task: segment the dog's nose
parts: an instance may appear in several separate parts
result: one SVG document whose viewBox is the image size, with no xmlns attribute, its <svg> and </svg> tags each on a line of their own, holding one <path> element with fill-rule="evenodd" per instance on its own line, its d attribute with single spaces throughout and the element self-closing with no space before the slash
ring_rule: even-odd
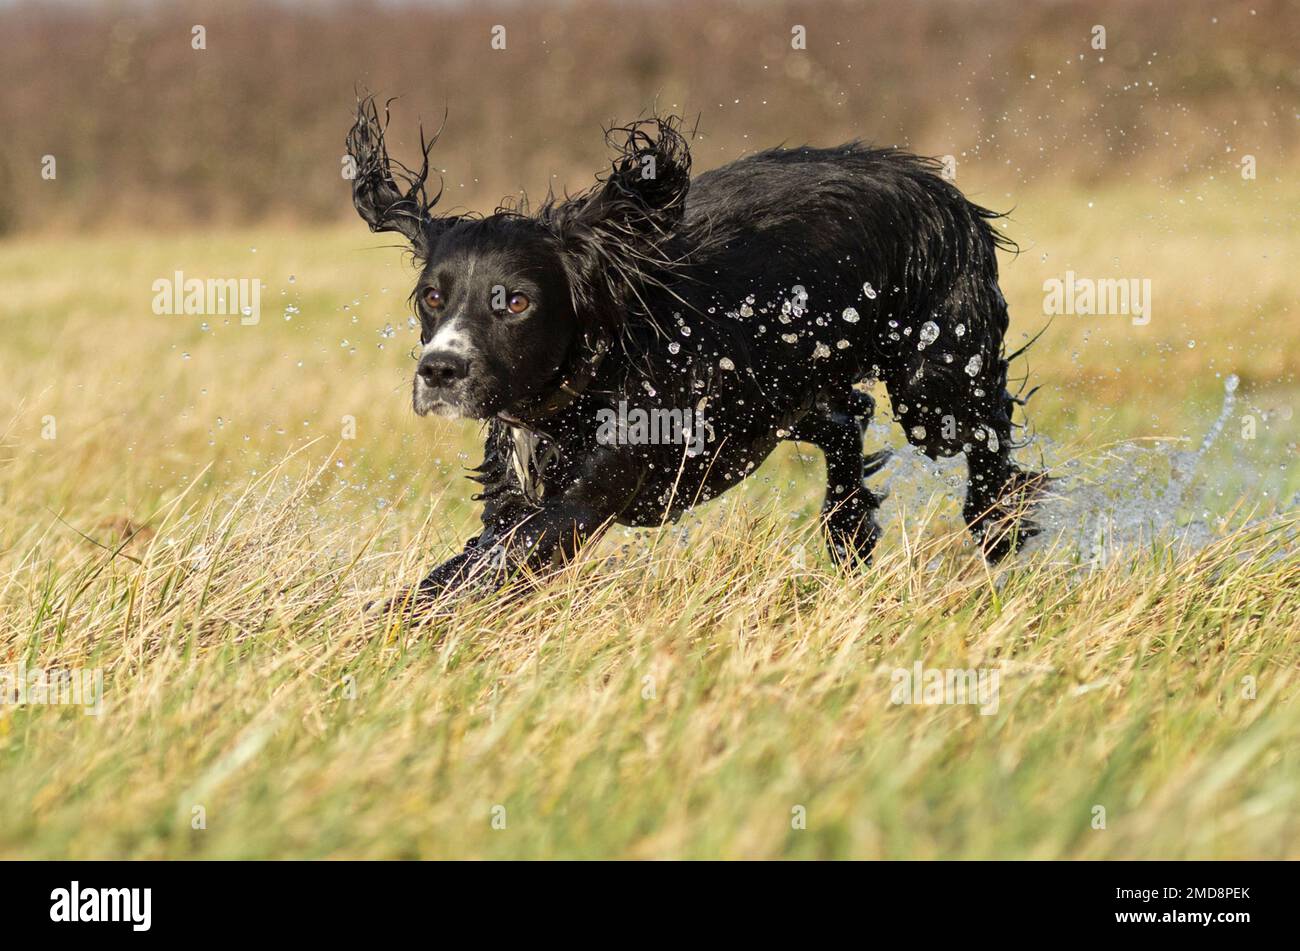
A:
<svg viewBox="0 0 1300 951">
<path fill-rule="evenodd" d="M 436 351 L 423 356 L 418 365 L 417 373 L 428 386 L 436 388 L 449 385 L 468 376 L 468 359 L 447 351 Z"/>
</svg>

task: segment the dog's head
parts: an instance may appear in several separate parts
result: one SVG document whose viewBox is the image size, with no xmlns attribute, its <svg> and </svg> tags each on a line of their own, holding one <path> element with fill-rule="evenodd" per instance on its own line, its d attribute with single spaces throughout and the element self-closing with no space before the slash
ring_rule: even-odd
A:
<svg viewBox="0 0 1300 951">
<path fill-rule="evenodd" d="M 674 227 L 681 219 L 689 179 L 690 155 L 673 119 L 652 119 L 613 132 L 623 133 L 610 174 L 587 193 L 560 203 L 548 198 L 536 216 L 501 210 L 487 217 L 432 215 L 441 191 L 430 198 L 425 189 L 429 152 L 436 139 L 422 142 L 424 162 L 417 172 L 389 158 L 384 138 L 387 116 L 382 123 L 373 98 L 363 99 L 346 145 L 354 167 L 353 203 L 372 231 L 393 231 L 406 236 L 421 270 L 411 300 L 421 328 L 421 349 L 413 383 L 414 411 L 480 418 L 513 414 L 525 415 L 574 383 L 618 333 L 629 295 L 636 296 L 639 283 L 655 280 L 655 265 L 672 266 L 668 251 Z"/>
<path fill-rule="evenodd" d="M 484 219 L 463 219 L 445 228 L 432 239 L 411 299 L 421 327 L 421 349 L 413 383 L 413 404 L 416 412 L 485 418 L 535 402 L 563 378 L 584 330 L 573 304 L 559 248 L 545 229 L 526 217 L 496 213 Z"/>
</svg>

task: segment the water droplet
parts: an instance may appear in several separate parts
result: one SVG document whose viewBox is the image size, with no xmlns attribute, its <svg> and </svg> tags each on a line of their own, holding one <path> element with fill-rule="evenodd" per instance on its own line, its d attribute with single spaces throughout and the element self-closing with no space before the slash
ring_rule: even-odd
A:
<svg viewBox="0 0 1300 951">
<path fill-rule="evenodd" d="M 843 311 L 841 316 L 846 322 L 855 323 L 859 321 L 860 317 L 855 308 L 851 307 L 846 307 Z"/>
<path fill-rule="evenodd" d="M 977 377 L 982 368 L 982 359 L 981 355 L 977 354 L 971 357 L 965 367 L 965 372 L 972 378 Z"/>
<path fill-rule="evenodd" d="M 940 334 L 940 327 L 933 321 L 927 321 L 921 326 L 917 347 L 918 350 L 922 350 L 936 340 L 937 340 Z"/>
</svg>

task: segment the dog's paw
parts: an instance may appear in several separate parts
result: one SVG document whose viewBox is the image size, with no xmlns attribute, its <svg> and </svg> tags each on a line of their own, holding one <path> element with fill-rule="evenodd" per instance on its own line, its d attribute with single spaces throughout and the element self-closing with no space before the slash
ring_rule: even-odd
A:
<svg viewBox="0 0 1300 951">
<path fill-rule="evenodd" d="M 390 631 L 403 627 L 421 626 L 439 618 L 450 616 L 465 593 L 461 592 L 445 592 L 440 596 L 424 592 L 417 587 L 412 587 L 395 596 L 366 603 L 363 612 L 364 624 L 368 629 Z"/>
<path fill-rule="evenodd" d="M 414 606 L 413 591 L 409 590 L 402 594 L 388 598 L 382 598 L 367 602 L 363 607 L 362 616 L 364 624 L 369 628 L 386 626 L 407 621 L 414 615 Z"/>
<path fill-rule="evenodd" d="M 832 560 L 841 571 L 867 567 L 871 564 L 872 554 L 882 532 L 875 518 L 881 497 L 864 488 L 859 492 L 841 502 L 824 504 L 822 514 L 822 529 Z"/>
<path fill-rule="evenodd" d="M 368 603 L 363 610 L 368 621 L 378 624 L 423 623 L 432 618 L 447 615 L 466 602 L 486 596 L 501 589 L 504 584 L 504 572 L 487 559 L 469 554 L 462 554 L 437 567 L 418 584 L 393 597 Z"/>
<path fill-rule="evenodd" d="M 993 504 L 980 508 L 978 503 L 967 502 L 967 515 L 969 527 L 987 561 L 996 564 L 1017 551 L 1031 538 L 1041 530 L 1031 515 L 1051 479 L 1046 474 L 1016 470 L 1007 480 L 998 498 Z"/>
</svg>

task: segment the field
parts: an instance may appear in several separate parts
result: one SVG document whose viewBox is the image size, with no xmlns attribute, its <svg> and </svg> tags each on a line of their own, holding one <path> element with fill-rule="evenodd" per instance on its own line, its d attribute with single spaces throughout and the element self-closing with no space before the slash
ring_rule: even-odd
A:
<svg viewBox="0 0 1300 951">
<path fill-rule="evenodd" d="M 11 237 L 1 244 L 0 665 L 104 671 L 102 710 L 36 704 L 0 706 L 0 857 L 712 857 L 1005 858 L 1300 857 L 1300 624 L 1295 405 L 1300 357 L 1295 175 L 1268 174 L 1159 185 L 1038 186 L 1011 195 L 959 181 L 980 202 L 1016 211 L 1006 228 L 1024 250 L 1002 261 L 1015 345 L 1044 327 L 1043 282 L 1066 272 L 1151 279 L 1152 318 L 1060 316 L 1017 366 L 1043 389 L 1028 404 L 1039 451 L 1069 474 L 1053 503 L 1061 525 L 1111 525 L 1113 543 L 1044 545 L 998 569 L 985 568 L 954 521 L 953 489 L 906 456 L 892 470 L 887 532 L 870 573 L 840 576 L 825 559 L 816 531 L 821 459 L 809 446 L 781 452 L 747 483 L 676 530 L 612 534 L 541 594 L 523 602 L 488 600 L 422 627 L 366 625 L 362 606 L 412 580 L 465 539 L 476 515 L 461 468 L 478 462 L 474 424 L 417 420 L 409 410 L 408 269 L 400 255 L 356 226 L 181 233 Z M 250 276 L 263 282 L 260 320 L 154 315 L 152 282 L 176 272 Z M 1001 692 L 990 706 L 891 704 L 894 671 L 924 667 L 998 669 Z M 1156 537 L 1136 526 L 1135 498 L 1170 501 L 1169 486 L 1185 487 Z M 1241 381 L 1221 432 L 1188 474 L 1184 468 L 1218 415 L 1230 373 Z"/>
</svg>

